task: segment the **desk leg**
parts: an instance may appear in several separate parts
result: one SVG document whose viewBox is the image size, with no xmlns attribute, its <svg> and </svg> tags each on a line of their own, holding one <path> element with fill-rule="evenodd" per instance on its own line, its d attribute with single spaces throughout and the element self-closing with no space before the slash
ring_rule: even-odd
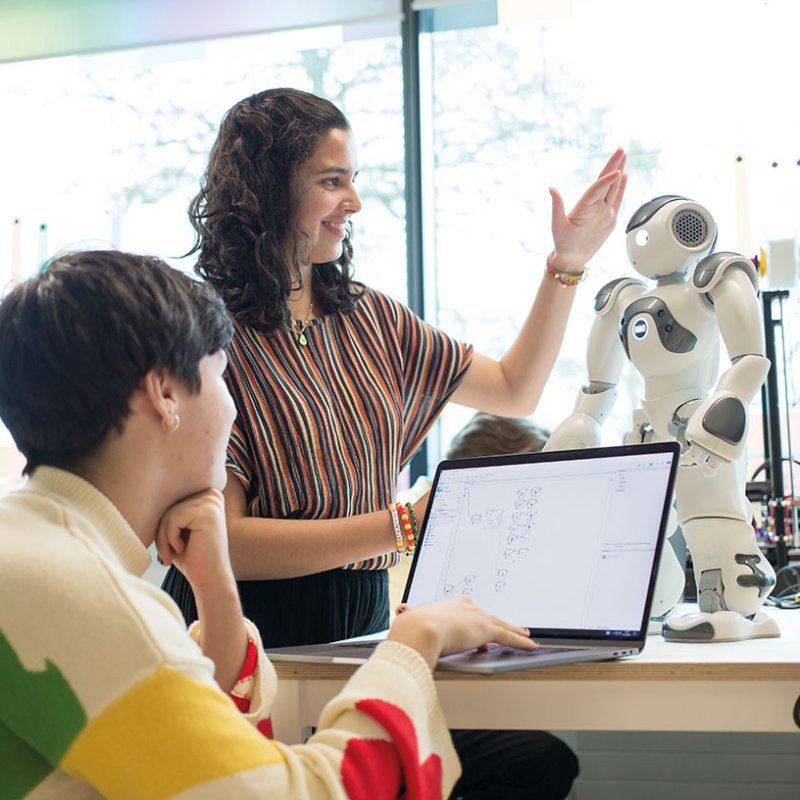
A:
<svg viewBox="0 0 800 800">
<path fill-rule="evenodd" d="M 277 696 L 272 711 L 272 720 L 275 739 L 287 744 L 297 744 L 303 741 L 305 732 L 303 728 L 301 702 L 303 681 L 279 681 Z"/>
</svg>

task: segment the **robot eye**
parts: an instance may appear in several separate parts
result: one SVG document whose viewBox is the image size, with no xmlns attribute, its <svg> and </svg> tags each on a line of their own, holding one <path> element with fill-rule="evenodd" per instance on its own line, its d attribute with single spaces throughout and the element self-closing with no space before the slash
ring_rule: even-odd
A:
<svg viewBox="0 0 800 800">
<path fill-rule="evenodd" d="M 645 230 L 639 230 L 636 234 L 634 239 L 636 246 L 643 247 L 647 245 L 649 241 L 649 233 Z"/>
</svg>

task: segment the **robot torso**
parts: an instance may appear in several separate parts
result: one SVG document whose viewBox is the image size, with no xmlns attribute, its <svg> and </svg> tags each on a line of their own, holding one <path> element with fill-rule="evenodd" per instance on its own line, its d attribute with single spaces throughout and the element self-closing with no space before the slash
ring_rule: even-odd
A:
<svg viewBox="0 0 800 800">
<path fill-rule="evenodd" d="M 687 282 L 676 282 L 655 287 L 636 298 L 622 310 L 619 332 L 624 349 L 629 359 L 643 379 L 645 386 L 644 399 L 654 400 L 666 395 L 684 395 L 686 400 L 704 397 L 714 384 L 719 372 L 720 337 L 713 310 L 704 302 L 701 295 Z"/>
</svg>

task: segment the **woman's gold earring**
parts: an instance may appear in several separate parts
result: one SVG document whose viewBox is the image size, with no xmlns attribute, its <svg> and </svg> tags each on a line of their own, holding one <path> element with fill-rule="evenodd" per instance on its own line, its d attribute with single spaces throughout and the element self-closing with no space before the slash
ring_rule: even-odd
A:
<svg viewBox="0 0 800 800">
<path fill-rule="evenodd" d="M 162 426 L 165 431 L 172 432 L 177 431 L 180 425 L 180 418 L 178 414 L 171 410 L 170 410 L 166 416 L 162 417 Z"/>
</svg>

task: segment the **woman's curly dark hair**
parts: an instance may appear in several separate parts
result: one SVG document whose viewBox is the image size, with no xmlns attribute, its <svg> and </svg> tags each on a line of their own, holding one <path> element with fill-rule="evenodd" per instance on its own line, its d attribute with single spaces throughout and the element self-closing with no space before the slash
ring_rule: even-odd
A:
<svg viewBox="0 0 800 800">
<path fill-rule="evenodd" d="M 257 93 L 237 103 L 224 115 L 199 191 L 189 206 L 189 216 L 195 232 L 195 243 L 188 255 L 199 253 L 195 271 L 220 293 L 230 313 L 239 323 L 267 333 L 290 324 L 287 298 L 300 279 L 299 263 L 305 236 L 293 223 L 290 179 L 331 129 L 351 130 L 347 119 L 335 105 L 310 93 L 281 87 Z M 338 260 L 315 266 L 312 274 L 314 297 L 325 313 L 352 311 L 364 288 L 352 280 L 352 252 L 351 233 L 349 225 Z M 287 257 L 289 243 L 294 241 L 293 258 Z"/>
</svg>

